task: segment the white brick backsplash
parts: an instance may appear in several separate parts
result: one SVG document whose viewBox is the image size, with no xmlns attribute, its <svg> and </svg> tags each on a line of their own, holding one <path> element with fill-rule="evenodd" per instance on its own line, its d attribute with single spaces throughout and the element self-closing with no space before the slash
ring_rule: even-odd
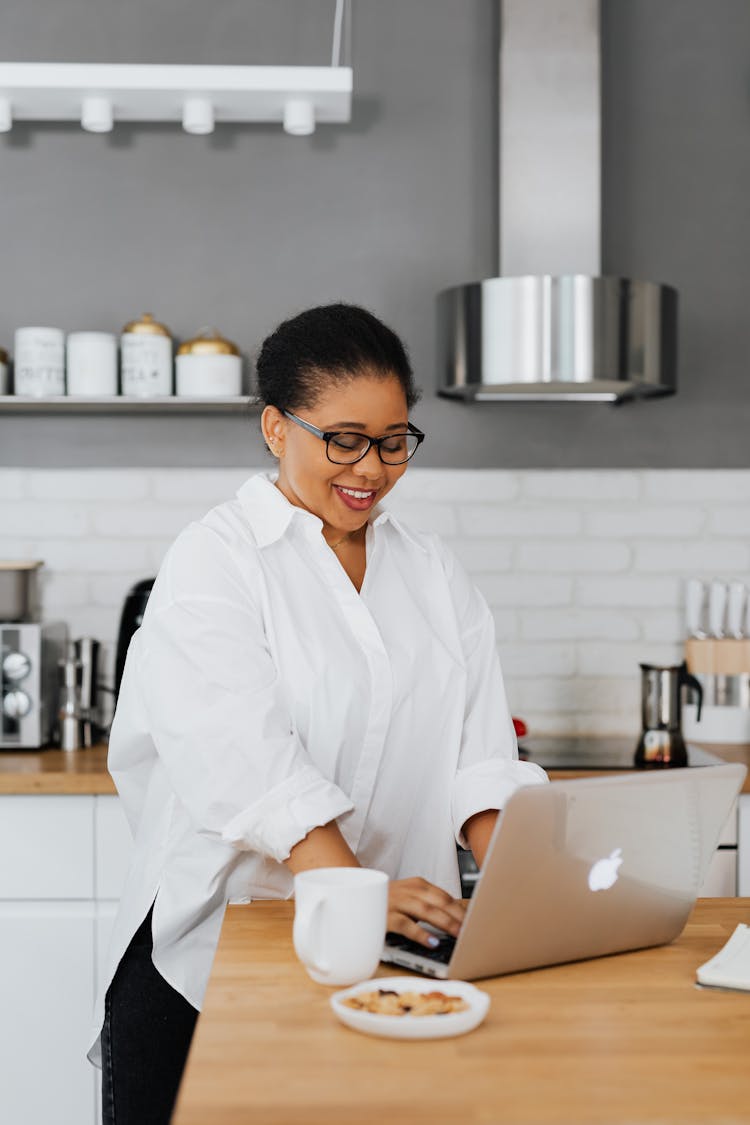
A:
<svg viewBox="0 0 750 1125">
<path fill-rule="evenodd" d="M 29 560 L 32 556 L 32 550 L 30 540 L 4 535 L 0 530 L 0 558 L 6 561 L 23 560 Z"/>
<path fill-rule="evenodd" d="M 492 613 L 494 620 L 497 640 L 499 644 L 516 639 L 518 635 L 518 614 L 512 611 L 493 609 Z"/>
<path fill-rule="evenodd" d="M 129 572 L 137 568 L 149 568 L 151 555 L 149 541 L 137 542 L 129 540 L 88 538 L 79 540 L 46 539 L 33 541 L 34 557 L 45 560 L 45 565 L 54 570 L 85 572 Z"/>
<path fill-rule="evenodd" d="M 586 512 L 584 526 L 586 534 L 595 537 L 614 537 L 627 539 L 648 537 L 690 536 L 698 534 L 707 520 L 705 513 L 698 508 L 680 507 L 620 507 L 606 511 Z"/>
<path fill-rule="evenodd" d="M 68 501 L 78 499 L 101 500 L 109 504 L 119 501 L 144 499 L 148 492 L 148 478 L 146 470 L 107 469 L 91 469 L 32 470 L 29 475 L 29 495 L 36 499 L 56 499 Z"/>
<path fill-rule="evenodd" d="M 738 579 L 750 585 L 750 471 L 531 471 L 422 469 L 412 465 L 384 504 L 414 526 L 441 534 L 490 603 L 512 709 L 529 723 L 532 733 L 637 734 L 639 724 L 640 662 L 679 663 L 684 643 L 684 591 L 687 577 Z M 134 582 L 154 575 L 176 533 L 216 504 L 233 497 L 242 483 L 256 472 L 274 469 L 271 460 L 256 468 L 192 469 L 0 470 L 0 558 L 43 558 L 42 604 L 45 617 L 67 620 L 73 636 L 94 635 L 103 642 L 104 665 L 112 675 L 115 641 L 123 600 Z"/>
<path fill-rule="evenodd" d="M 643 640 L 636 642 L 621 642 L 616 645 L 604 643 L 579 643 L 576 647 L 576 672 L 583 676 L 597 676 L 611 678 L 622 678 L 628 681 L 640 679 L 639 663 L 648 663 L 660 665 L 668 665 L 682 662 L 683 656 L 683 643 L 657 643 Z"/>
<path fill-rule="evenodd" d="M 86 535 L 89 524 L 87 509 L 79 503 L 51 503 L 47 502 L 33 503 L 26 501 L 11 502 L 0 502 L 0 526 L 4 533 L 17 536 L 37 537 L 40 535 L 66 538 Z"/>
<path fill-rule="evenodd" d="M 702 471 L 688 470 L 663 471 L 643 473 L 644 481 L 643 495 L 646 500 L 693 503 L 700 501 L 707 501 L 722 504 L 747 502 L 750 498 L 750 470 L 706 470 Z"/>
<path fill-rule="evenodd" d="M 396 516 L 420 531 L 433 531 L 444 536 L 453 536 L 458 530 L 457 514 L 455 508 L 447 504 L 428 501 L 420 502 L 405 500 L 395 492 L 386 498 L 384 505 Z"/>
<path fill-rule="evenodd" d="M 0 469 L 0 500 L 5 501 L 13 501 L 21 499 L 25 496 L 25 489 L 28 478 L 28 474 L 23 470 Z"/>
<path fill-rule="evenodd" d="M 684 614 L 679 611 L 653 611 L 643 616 L 642 624 L 642 636 L 645 641 L 657 643 L 676 644 L 685 638 Z"/>
<path fill-rule="evenodd" d="M 123 504 L 113 508 L 102 507 L 93 514 L 93 533 L 105 536 L 162 539 L 168 535 L 173 538 L 190 523 L 203 517 L 207 510 L 204 504 L 198 503 L 194 506 L 171 504 L 159 505 L 151 502 L 144 504 Z"/>
<path fill-rule="evenodd" d="M 506 678 L 506 687 L 511 709 L 514 713 L 531 714 L 552 712 L 556 714 L 622 711 L 638 708 L 640 695 L 640 683 L 637 679 L 632 685 L 628 680 L 578 676 L 570 679 L 535 677 L 526 679 Z"/>
<path fill-rule="evenodd" d="M 640 494 L 639 477 L 635 472 L 562 470 L 555 472 L 530 471 L 523 474 L 522 495 L 527 498 L 568 502 L 588 501 L 599 502 L 608 500 L 615 501 L 636 500 Z"/>
<path fill-rule="evenodd" d="M 639 636 L 639 626 L 636 619 L 621 613 L 607 612 L 596 610 L 570 610 L 550 609 L 546 611 L 527 610 L 521 613 L 521 638 L 532 641 L 555 640 L 606 639 L 611 641 L 634 640 Z"/>
<path fill-rule="evenodd" d="M 547 536 L 574 535 L 581 531 L 582 514 L 566 507 L 550 508 L 511 508 L 504 506 L 469 504 L 459 508 L 460 529 L 468 535 L 482 536 L 538 538 Z"/>
<path fill-rule="evenodd" d="M 514 499 L 520 494 L 519 473 L 500 470 L 463 470 L 423 469 L 411 464 L 392 494 L 394 498 L 399 494 L 415 500 L 438 500 L 442 502 L 454 502 L 460 506 L 469 501 L 495 504 Z M 385 502 L 390 503 L 390 498 Z"/>
<path fill-rule="evenodd" d="M 270 462 L 266 465 L 262 465 L 255 469 L 195 469 L 151 470 L 151 495 L 157 501 L 193 503 L 203 512 L 224 501 L 233 498 L 245 480 L 259 472 L 272 470 L 273 466 Z"/>
<path fill-rule="evenodd" d="M 498 646 L 502 668 L 505 675 L 517 677 L 546 676 L 571 677 L 576 671 L 576 652 L 573 644 L 561 645 L 545 642 L 535 644 L 503 643 Z"/>
<path fill-rule="evenodd" d="M 704 541 L 669 541 L 662 543 L 641 543 L 634 548 L 634 567 L 636 571 L 667 572 L 675 576 L 694 575 L 709 577 L 730 573 L 747 571 L 750 567 L 750 536 L 746 536 L 746 542 L 710 538 Z"/>
<path fill-rule="evenodd" d="M 495 540 L 473 540 L 467 537 L 460 536 L 450 540 L 450 548 L 465 568 L 475 576 L 482 573 L 493 573 L 511 569 L 512 551 L 508 543 Z"/>
<path fill-rule="evenodd" d="M 563 606 L 570 605 L 572 601 L 573 579 L 568 577 L 548 576 L 528 577 L 521 575 L 510 575 L 502 574 L 478 574 L 475 579 L 490 605 L 502 607 L 532 607 Z"/>
<path fill-rule="evenodd" d="M 153 573 L 146 574 L 141 567 L 138 571 L 124 572 L 113 575 L 112 574 L 92 576 L 88 583 L 90 604 L 95 606 L 112 607 L 121 607 L 127 594 L 133 585 L 146 578 L 154 577 Z"/>
<path fill-rule="evenodd" d="M 43 614 L 47 617 L 62 615 L 72 606 L 86 606 L 90 600 L 89 577 L 79 573 L 66 573 L 58 571 L 51 571 L 45 566 L 41 572 L 41 598 Z"/>
<path fill-rule="evenodd" d="M 538 572 L 564 572 L 573 574 L 581 572 L 624 571 L 629 567 L 631 560 L 631 552 L 629 546 L 620 543 L 586 542 L 579 538 L 575 543 L 563 542 L 557 540 L 519 545 L 517 556 L 517 569 L 521 572 L 533 571 Z"/>
<path fill-rule="evenodd" d="M 574 601 L 580 606 L 593 607 L 668 608 L 682 604 L 683 596 L 682 583 L 677 582 L 671 577 L 652 577 L 623 575 L 601 578 L 595 575 L 588 575 L 576 579 Z"/>
<path fill-rule="evenodd" d="M 708 533 L 726 536 L 743 536 L 750 539 L 750 505 L 730 507 L 713 507 L 708 514 Z"/>
</svg>

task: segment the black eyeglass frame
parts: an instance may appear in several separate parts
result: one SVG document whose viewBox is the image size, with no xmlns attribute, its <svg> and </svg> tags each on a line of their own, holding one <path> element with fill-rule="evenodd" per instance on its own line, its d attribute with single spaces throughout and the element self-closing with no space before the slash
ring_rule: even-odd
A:
<svg viewBox="0 0 750 1125">
<path fill-rule="evenodd" d="M 426 435 L 411 423 L 407 422 L 407 432 L 417 438 L 417 444 L 409 456 L 402 461 L 396 462 L 383 460 L 381 449 L 382 443 L 403 435 L 399 431 L 379 438 L 372 438 L 356 431 L 324 431 L 286 410 L 281 410 L 283 415 L 326 443 L 326 453 L 328 460 L 335 464 L 355 464 L 365 457 L 373 446 L 377 448 L 378 455 L 382 463 L 388 465 L 406 464 L 414 455 L 419 447 L 425 439 Z M 353 460 L 344 462 L 336 461 L 330 456 L 329 441 L 333 438 L 345 435 L 358 437 L 364 439 L 368 443 L 361 454 Z"/>
</svg>

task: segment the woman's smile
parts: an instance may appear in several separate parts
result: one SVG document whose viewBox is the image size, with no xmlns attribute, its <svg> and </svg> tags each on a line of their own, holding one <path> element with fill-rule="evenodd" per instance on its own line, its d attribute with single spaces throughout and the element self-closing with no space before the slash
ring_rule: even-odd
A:
<svg viewBox="0 0 750 1125">
<path fill-rule="evenodd" d="M 374 489 L 365 490 L 363 489 L 353 489 L 338 485 L 333 485 L 334 490 L 344 504 L 349 508 L 353 510 L 360 511 L 368 510 L 374 503 L 378 490 Z"/>
</svg>

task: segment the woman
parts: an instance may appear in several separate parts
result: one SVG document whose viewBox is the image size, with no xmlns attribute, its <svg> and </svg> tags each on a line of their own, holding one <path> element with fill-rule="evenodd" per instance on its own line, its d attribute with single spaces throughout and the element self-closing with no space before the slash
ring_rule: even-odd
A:
<svg viewBox="0 0 750 1125">
<path fill-rule="evenodd" d="M 496 652 L 492 616 L 475 587 L 437 536 L 415 532 L 379 508 L 425 437 L 407 416 L 417 397 L 405 350 L 395 334 L 362 308 L 334 305 L 310 310 L 282 324 L 263 345 L 257 367 L 263 434 L 279 473 L 255 475 L 236 495 L 180 534 L 164 560 L 141 627 L 130 646 L 110 741 L 109 764 L 135 837 L 135 852 L 111 940 L 91 1059 L 103 1063 L 104 1121 L 145 1124 L 168 1121 L 228 901 L 290 896 L 295 873 L 313 867 L 360 864 L 384 869 L 390 876 L 388 927 L 428 946 L 436 941 L 422 922 L 457 934 L 463 915 L 455 843 L 469 844 L 480 865 L 499 809 L 516 786 L 547 779 L 538 767 L 519 763 Z"/>
</svg>

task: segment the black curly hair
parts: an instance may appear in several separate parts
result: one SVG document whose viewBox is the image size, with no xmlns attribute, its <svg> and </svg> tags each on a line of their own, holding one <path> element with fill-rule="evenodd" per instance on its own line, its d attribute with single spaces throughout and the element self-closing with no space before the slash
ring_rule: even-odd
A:
<svg viewBox="0 0 750 1125">
<path fill-rule="evenodd" d="M 283 322 L 263 343 L 256 365 L 258 394 L 264 405 L 272 405 L 281 411 L 293 412 L 314 406 L 322 393 L 337 382 L 348 382 L 363 375 L 380 378 L 396 377 L 403 387 L 408 409 L 412 408 L 420 397 L 405 347 L 397 335 L 370 312 L 358 306 L 342 303 L 335 303 L 309 309 Z"/>
</svg>

